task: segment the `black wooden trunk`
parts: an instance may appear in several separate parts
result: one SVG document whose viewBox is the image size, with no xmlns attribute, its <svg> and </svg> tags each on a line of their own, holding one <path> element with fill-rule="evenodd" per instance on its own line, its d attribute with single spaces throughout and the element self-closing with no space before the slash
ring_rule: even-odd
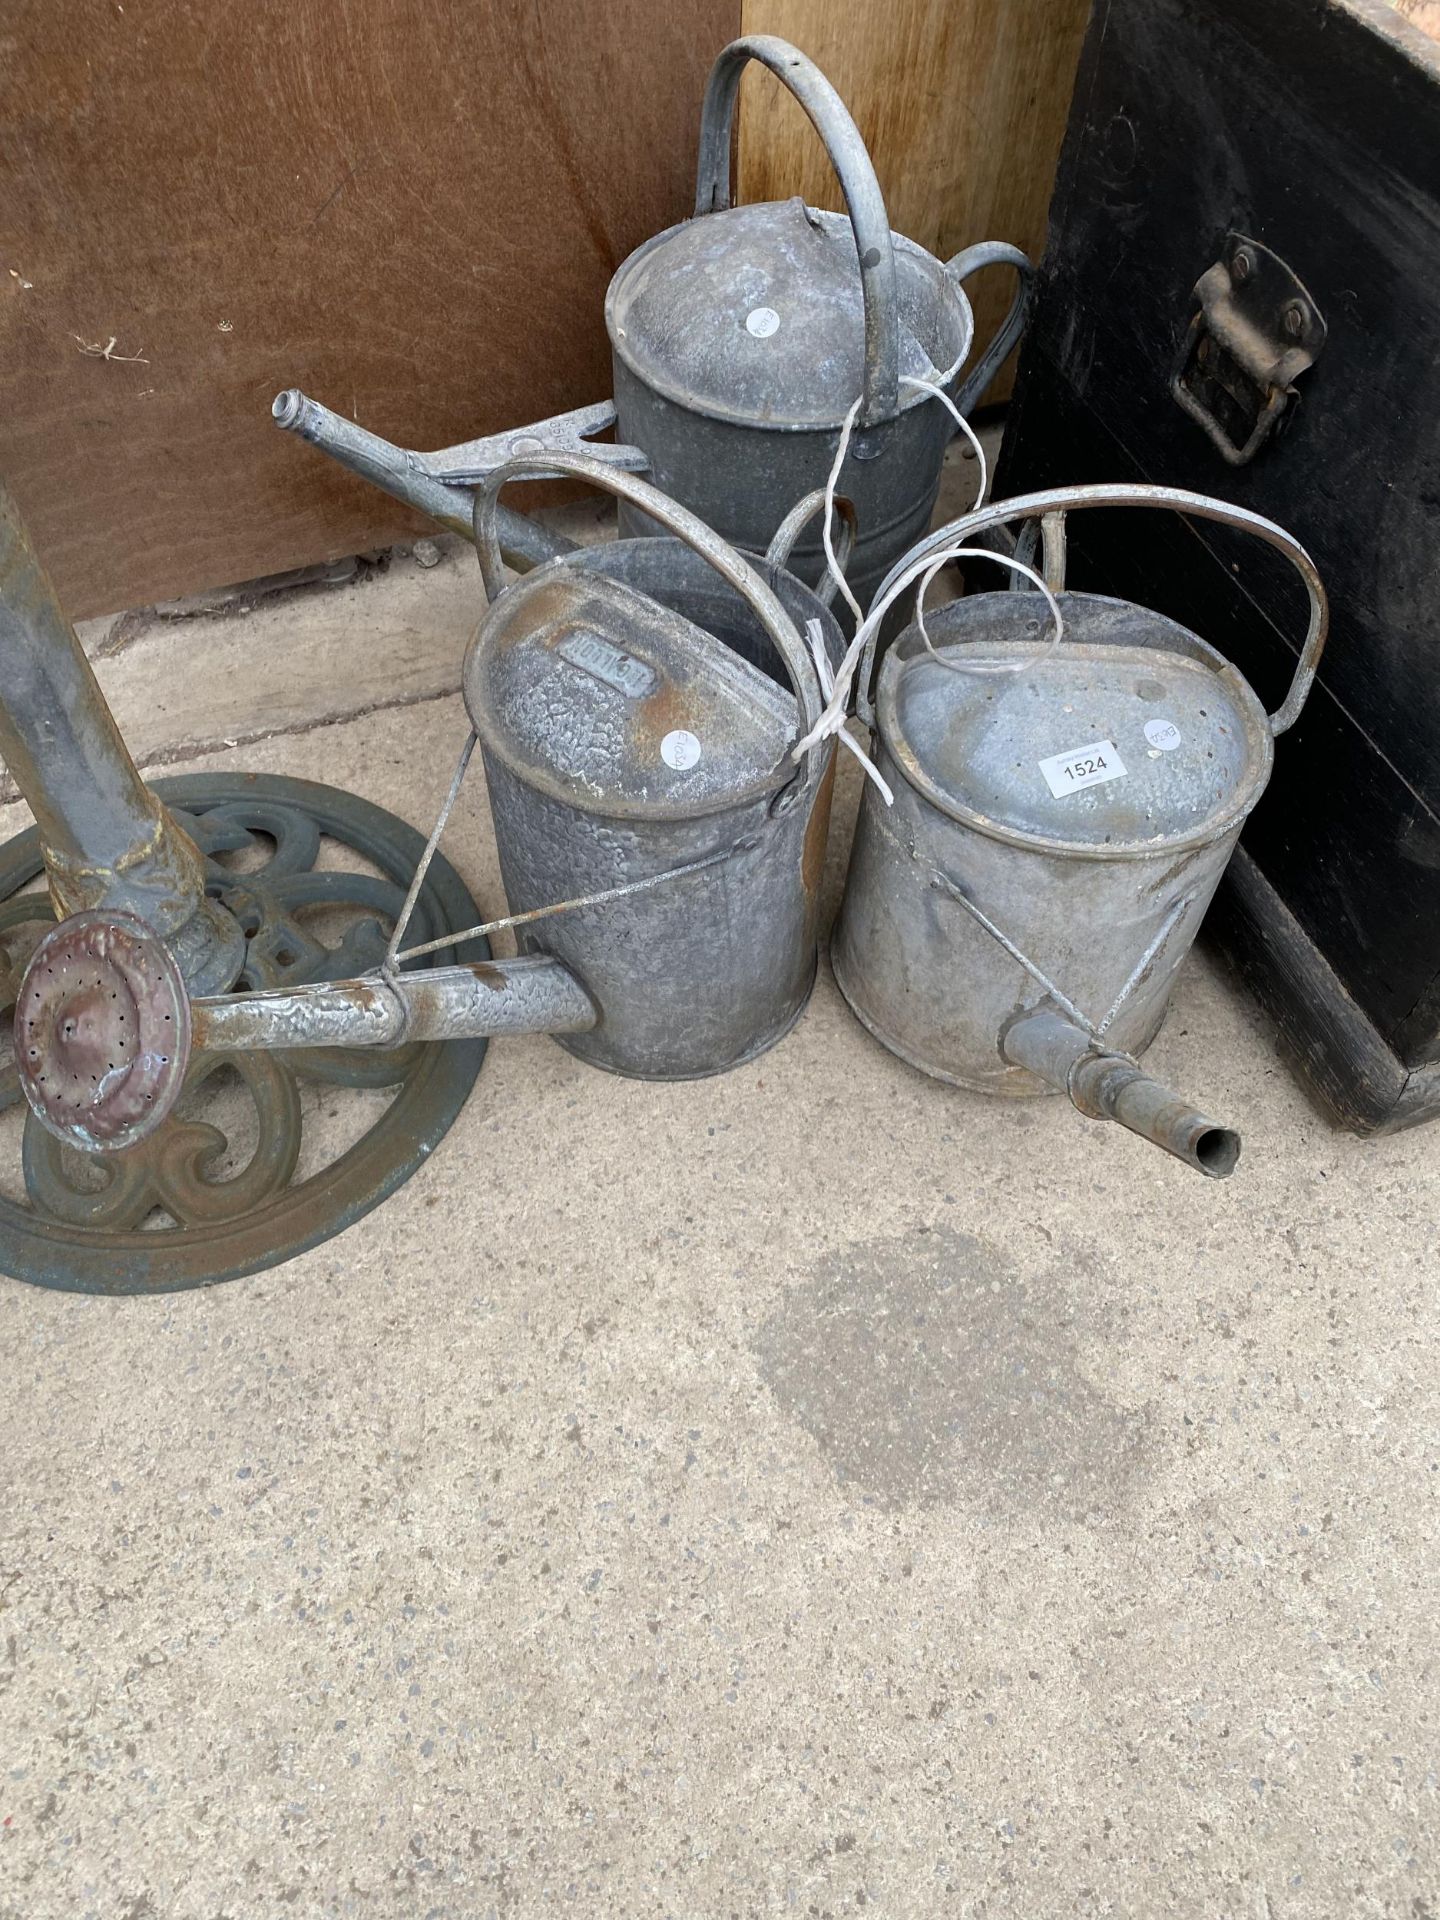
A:
<svg viewBox="0 0 1440 1920">
<path fill-rule="evenodd" d="M 1312 1086 L 1346 1122 L 1362 1130 L 1394 1128 L 1440 1113 L 1440 48 L 1375 0 L 1097 0 L 1054 199 L 1041 299 L 1021 366 L 998 479 L 1002 494 L 1065 483 L 1149 479 L 1219 495 L 1280 521 L 1311 549 L 1332 596 L 1332 632 L 1319 683 L 1297 727 L 1278 741 L 1275 774 L 1208 923 L 1280 1024 Z M 1072 584 L 1114 591 L 1177 617 L 1233 656 L 1271 707 L 1283 696 L 1304 626 L 1302 592 L 1271 555 L 1238 537 L 1173 515 L 1094 513 L 1071 516 Z M 1287 262 L 1324 316 L 1329 336 L 1276 434 L 1245 467 L 1230 466 L 1168 390 L 1194 305 L 1191 290 L 1237 230 Z"/>
</svg>

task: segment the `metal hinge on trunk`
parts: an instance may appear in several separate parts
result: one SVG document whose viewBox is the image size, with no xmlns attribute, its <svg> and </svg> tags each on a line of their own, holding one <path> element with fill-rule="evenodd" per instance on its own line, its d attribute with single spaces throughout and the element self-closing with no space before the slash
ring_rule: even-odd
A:
<svg viewBox="0 0 1440 1920">
<path fill-rule="evenodd" d="M 1324 344 L 1328 329 L 1308 291 L 1284 261 L 1258 242 L 1234 231 L 1227 235 L 1221 259 L 1203 274 L 1193 290 L 1198 309 L 1190 321 L 1170 388 L 1175 401 L 1203 428 L 1229 465 L 1247 464 L 1277 427 L 1295 396 L 1294 380 L 1313 364 Z"/>
</svg>

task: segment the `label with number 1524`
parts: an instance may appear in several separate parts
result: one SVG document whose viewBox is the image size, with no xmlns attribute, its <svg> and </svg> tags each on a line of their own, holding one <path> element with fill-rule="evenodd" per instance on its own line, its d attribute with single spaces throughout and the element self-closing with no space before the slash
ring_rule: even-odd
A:
<svg viewBox="0 0 1440 1920">
<path fill-rule="evenodd" d="M 1057 798 L 1112 780 L 1126 777 L 1127 771 L 1112 740 L 1103 740 L 1040 760 L 1038 764 L 1052 794 Z"/>
</svg>

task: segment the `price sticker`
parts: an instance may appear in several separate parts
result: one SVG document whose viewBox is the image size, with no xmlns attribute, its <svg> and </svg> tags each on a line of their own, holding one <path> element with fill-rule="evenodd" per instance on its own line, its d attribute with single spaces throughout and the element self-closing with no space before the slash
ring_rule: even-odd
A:
<svg viewBox="0 0 1440 1920">
<path fill-rule="evenodd" d="M 680 771 L 686 771 L 698 764 L 702 756 L 701 743 L 693 733 L 684 729 L 676 729 L 666 734 L 661 741 L 660 751 L 663 760 L 671 768 Z"/>
<path fill-rule="evenodd" d="M 1127 771 L 1112 740 L 1103 740 L 1040 760 L 1038 766 L 1053 796 L 1062 798 L 1071 793 L 1127 776 Z"/>
</svg>

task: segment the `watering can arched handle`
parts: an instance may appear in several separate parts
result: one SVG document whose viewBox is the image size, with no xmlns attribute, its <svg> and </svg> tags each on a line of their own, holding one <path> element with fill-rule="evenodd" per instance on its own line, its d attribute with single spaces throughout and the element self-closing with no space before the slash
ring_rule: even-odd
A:
<svg viewBox="0 0 1440 1920">
<path fill-rule="evenodd" d="M 631 504 L 697 553 L 744 598 L 762 625 L 782 661 L 801 716 L 798 738 L 810 733 L 820 719 L 822 695 L 816 668 L 805 642 L 785 608 L 752 564 L 689 510 L 637 477 L 583 454 L 556 450 L 513 460 L 496 470 L 475 492 L 473 514 L 475 541 L 487 600 L 493 602 L 506 585 L 498 535 L 499 493 L 510 481 L 572 475 Z M 807 753 L 800 775 L 782 790 L 782 796 L 798 796 L 818 783 L 826 756 L 822 741 Z"/>
<path fill-rule="evenodd" d="M 1064 589 L 1066 560 L 1065 517 L 1072 509 L 1096 507 L 1162 508 L 1205 519 L 1251 534 L 1282 554 L 1302 577 L 1309 600 L 1309 621 L 1296 670 L 1283 703 L 1269 718 L 1272 735 L 1278 736 L 1294 724 L 1308 697 L 1327 637 L 1329 621 L 1328 600 L 1315 563 L 1304 547 L 1289 532 L 1262 516 L 1213 497 L 1164 486 L 1108 483 L 1046 490 L 993 503 L 964 516 L 928 535 L 898 562 L 876 593 L 876 603 L 905 569 L 959 541 L 1020 519 L 1041 521 L 1044 577 L 1053 593 Z"/>
<path fill-rule="evenodd" d="M 946 274 L 961 286 L 972 275 L 990 266 L 1003 265 L 1015 269 L 1016 286 L 1009 309 L 984 353 L 969 372 L 954 397 L 955 406 L 967 419 L 1025 331 L 1036 290 L 1037 276 L 1035 265 L 1023 251 L 1006 242 L 986 241 L 962 250 L 945 263 Z"/>
<path fill-rule="evenodd" d="M 764 555 L 767 565 L 788 568 L 796 541 L 808 523 L 825 509 L 829 497 L 826 488 L 817 488 L 796 502 L 774 533 Z M 858 519 L 854 503 L 847 496 L 835 495 L 834 504 L 841 521 L 841 532 L 836 554 L 840 572 L 844 573 L 848 565 L 858 533 Z M 830 607 L 840 584 L 827 565 L 825 573 L 812 590 L 823 605 Z"/>
<path fill-rule="evenodd" d="M 813 123 L 840 181 L 856 244 L 863 292 L 865 341 L 863 395 L 859 424 L 865 427 L 892 416 L 898 409 L 899 339 L 896 275 L 890 225 L 878 179 L 861 135 L 839 94 L 810 59 L 777 35 L 753 35 L 734 41 L 719 54 L 707 82 L 702 110 L 695 213 L 700 216 L 730 207 L 730 167 L 734 111 L 742 69 L 753 59 L 768 68 L 795 97 Z"/>
</svg>

